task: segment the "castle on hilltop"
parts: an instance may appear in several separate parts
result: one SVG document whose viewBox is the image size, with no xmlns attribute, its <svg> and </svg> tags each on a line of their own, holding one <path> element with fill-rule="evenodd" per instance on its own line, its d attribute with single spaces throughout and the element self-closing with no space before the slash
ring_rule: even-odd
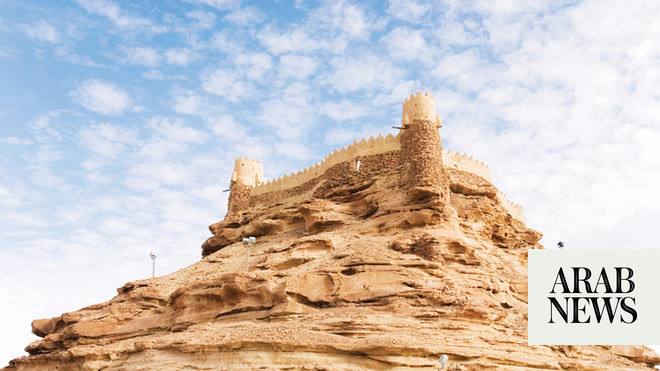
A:
<svg viewBox="0 0 660 371">
<path fill-rule="evenodd" d="M 231 179 L 227 218 L 232 218 L 248 208 L 261 206 L 265 207 L 293 197 L 312 196 L 320 188 L 327 188 L 358 180 L 362 180 L 399 171 L 401 184 L 410 191 L 412 197 L 421 197 L 433 193 L 448 202 L 450 182 L 449 172 L 460 172 L 479 177 L 492 184 L 490 168 L 484 163 L 464 154 L 456 153 L 442 148 L 439 129 L 442 125 L 439 117 L 436 113 L 434 98 L 427 93 L 418 92 L 404 100 L 402 112 L 402 125 L 397 136 L 390 135 L 354 141 L 351 145 L 336 150 L 328 155 L 320 162 L 303 170 L 265 182 L 263 178 L 263 164 L 255 159 L 247 158 L 236 158 Z M 495 196 L 512 217 L 524 223 L 525 219 L 522 207 L 509 201 L 499 190 Z"/>
</svg>

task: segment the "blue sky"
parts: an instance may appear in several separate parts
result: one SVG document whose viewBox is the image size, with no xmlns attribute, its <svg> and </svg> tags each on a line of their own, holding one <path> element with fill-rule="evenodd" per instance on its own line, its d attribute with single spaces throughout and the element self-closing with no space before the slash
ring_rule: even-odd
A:
<svg viewBox="0 0 660 371">
<path fill-rule="evenodd" d="M 350 2 L 203 0 L 138 2 L 105 0 L 51 1 L 3 0 L 0 4 L 0 324 L 0 363 L 22 354 L 22 348 L 35 338 L 28 333 L 31 319 L 53 316 L 113 297 L 116 287 L 151 274 L 150 250 L 158 254 L 157 273 L 165 274 L 197 261 L 210 224 L 224 218 L 228 183 L 235 156 L 251 156 L 263 161 L 266 179 L 309 166 L 336 148 L 368 135 L 396 133 L 390 126 L 398 124 L 404 97 L 416 91 L 431 91 L 444 124 L 441 132 L 444 147 L 473 155 L 490 165 L 496 186 L 525 208 L 529 226 L 546 234 L 542 242 L 551 248 L 561 239 L 571 248 L 656 248 L 660 235 L 656 221 L 660 219 L 660 69 L 660 3 L 656 1 L 538 1 Z"/>
</svg>

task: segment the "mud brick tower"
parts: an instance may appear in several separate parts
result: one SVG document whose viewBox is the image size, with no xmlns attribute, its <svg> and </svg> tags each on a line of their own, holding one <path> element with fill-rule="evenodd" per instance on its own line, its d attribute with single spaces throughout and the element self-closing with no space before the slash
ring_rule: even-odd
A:
<svg viewBox="0 0 660 371">
<path fill-rule="evenodd" d="M 441 125 L 440 118 L 436 113 L 434 99 L 430 94 L 418 92 L 417 95 L 412 95 L 404 101 L 402 113 L 402 125 L 399 135 L 401 146 L 401 162 L 404 166 L 403 177 L 404 184 L 408 186 L 413 199 L 419 199 L 434 195 L 440 196 L 444 201 L 448 203 L 448 181 L 443 171 L 442 150 L 439 129 Z"/>
<path fill-rule="evenodd" d="M 227 216 L 232 216 L 237 214 L 248 207 L 251 189 L 263 183 L 263 166 L 261 162 L 248 157 L 244 158 L 240 157 L 235 160 L 234 170 L 231 177 L 230 190 L 231 188 L 228 204 L 228 212 Z"/>
</svg>

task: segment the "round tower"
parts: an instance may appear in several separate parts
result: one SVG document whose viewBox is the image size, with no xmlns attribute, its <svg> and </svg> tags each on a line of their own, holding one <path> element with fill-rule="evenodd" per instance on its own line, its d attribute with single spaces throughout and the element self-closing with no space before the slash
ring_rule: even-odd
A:
<svg viewBox="0 0 660 371">
<path fill-rule="evenodd" d="M 230 192 L 228 204 L 228 216 L 233 215 L 245 209 L 249 206 L 249 200 L 252 188 L 263 182 L 263 166 L 261 162 L 254 159 L 238 157 L 235 161 L 234 171 L 232 173 L 230 187 Z"/>
<path fill-rule="evenodd" d="M 423 95 L 419 91 L 416 96 L 412 94 L 403 102 L 402 117 L 402 127 L 406 127 L 416 120 L 430 121 L 434 123 L 439 127 L 441 126 L 440 118 L 436 113 L 434 98 L 428 92 Z"/>
<path fill-rule="evenodd" d="M 399 134 L 401 146 L 401 160 L 404 166 L 404 181 L 411 190 L 414 198 L 422 198 L 429 195 L 439 195 L 448 202 L 448 182 L 442 170 L 442 151 L 440 134 L 438 129 L 441 125 L 440 119 L 435 110 L 434 97 L 426 93 L 417 92 L 417 95 L 412 95 L 404 101 L 402 113 L 402 127 Z"/>
<path fill-rule="evenodd" d="M 263 183 L 263 166 L 261 162 L 248 157 L 244 158 L 240 157 L 235 160 L 234 170 L 232 174 L 231 181 L 239 184 L 253 187 Z"/>
</svg>

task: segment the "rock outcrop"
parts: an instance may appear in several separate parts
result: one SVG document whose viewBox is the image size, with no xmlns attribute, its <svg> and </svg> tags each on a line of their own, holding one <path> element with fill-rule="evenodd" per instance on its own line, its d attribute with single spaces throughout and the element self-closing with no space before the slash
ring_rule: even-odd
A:
<svg viewBox="0 0 660 371">
<path fill-rule="evenodd" d="M 12 360 L 7 370 L 138 370 L 309 369 L 338 370 L 375 369 L 520 370 L 651 370 L 659 357 L 650 348 L 629 346 L 531 346 L 527 344 L 527 250 L 539 248 L 540 233 L 526 227 L 521 207 L 510 202 L 490 183 L 490 171 L 484 163 L 442 149 L 433 97 L 419 93 L 404 101 L 401 134 L 356 142 L 300 173 L 262 184 L 262 164 L 253 159 L 237 159 L 232 177 L 229 211 L 224 220 L 209 226 L 213 236 L 202 245 L 202 261 L 168 275 L 124 284 L 112 300 L 57 317 L 33 321 L 33 333 L 43 338 L 26 347 L 31 356 Z M 241 242 L 248 237 L 257 237 L 254 246 Z"/>
<path fill-rule="evenodd" d="M 538 248 L 541 235 L 510 216 L 498 201 L 494 187 L 485 180 L 453 169 L 444 169 L 450 184 L 448 204 L 441 195 L 416 200 L 401 186 L 395 173 L 324 189 L 309 199 L 293 199 L 275 206 L 250 208 L 238 216 L 210 226 L 214 236 L 205 243 L 207 254 L 200 262 L 166 276 L 126 283 L 112 300 L 50 319 L 34 320 L 32 332 L 44 338 L 27 346 L 30 357 L 14 359 L 7 370 L 190 369 L 378 369 L 439 368 L 438 357 L 448 355 L 447 370 L 518 369 L 553 369 L 626 370 L 649 369 L 659 358 L 648 347 L 576 346 L 527 346 L 527 249 Z M 240 238 L 257 235 L 257 243 L 247 251 Z"/>
</svg>

